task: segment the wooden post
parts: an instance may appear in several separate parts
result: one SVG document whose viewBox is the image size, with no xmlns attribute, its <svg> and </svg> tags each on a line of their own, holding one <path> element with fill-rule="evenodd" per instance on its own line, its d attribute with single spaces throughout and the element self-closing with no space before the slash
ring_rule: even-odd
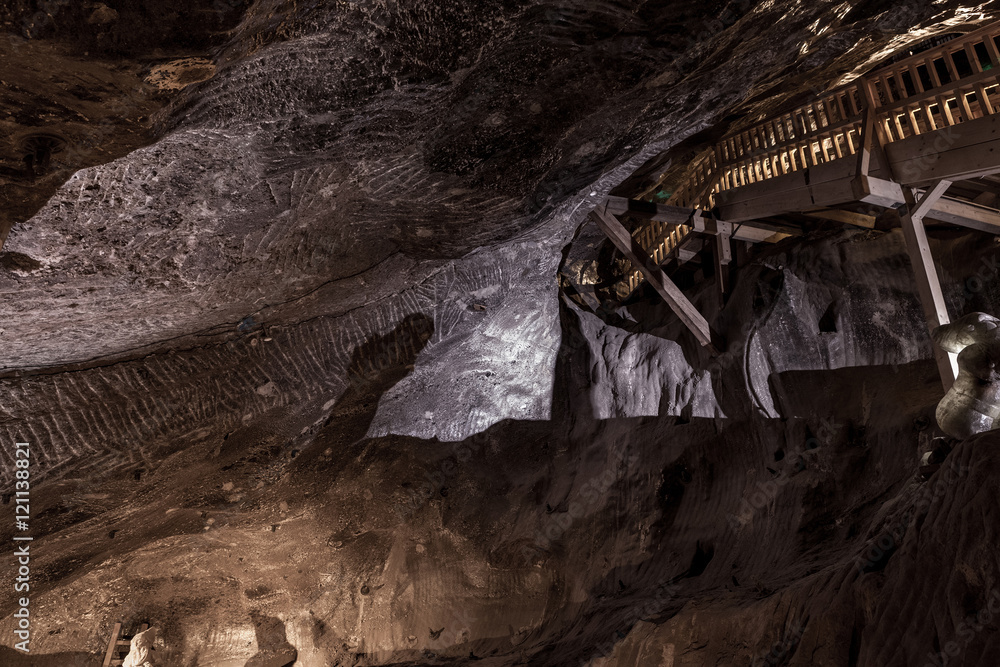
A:
<svg viewBox="0 0 1000 667">
<path fill-rule="evenodd" d="M 906 245 L 916 279 L 918 292 L 929 329 L 932 331 L 939 326 L 950 323 L 950 319 L 944 299 L 923 223 L 923 218 L 931 209 L 933 205 L 951 185 L 951 181 L 941 181 L 926 191 L 918 203 L 909 188 L 903 188 L 908 210 L 901 219 Z M 944 390 L 948 391 L 954 383 L 957 374 L 955 360 L 937 345 L 932 343 Z"/>
<path fill-rule="evenodd" d="M 732 260 L 732 245 L 731 241 L 733 232 L 733 224 L 720 221 L 716 221 L 716 253 L 715 251 L 717 280 L 720 293 L 723 297 L 727 294 L 729 287 L 729 265 Z"/>
<path fill-rule="evenodd" d="M 649 257 L 619 221 L 612 215 L 607 212 L 603 204 L 593 210 L 598 225 L 615 246 L 639 269 L 650 283 L 701 344 L 711 350 L 715 354 L 719 353 L 713 342 L 710 328 L 707 321 L 681 291 Z"/>
<path fill-rule="evenodd" d="M 118 642 L 121 631 L 122 624 L 119 622 L 114 625 L 111 638 L 101 667 L 110 667 L 112 660 L 115 656 Z"/>
</svg>

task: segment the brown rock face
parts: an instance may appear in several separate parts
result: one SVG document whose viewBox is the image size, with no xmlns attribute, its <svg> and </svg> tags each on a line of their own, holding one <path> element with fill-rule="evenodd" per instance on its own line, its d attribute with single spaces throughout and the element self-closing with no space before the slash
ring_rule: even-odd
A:
<svg viewBox="0 0 1000 667">
<path fill-rule="evenodd" d="M 991 667 L 998 662 L 997 449 L 993 432 L 957 443 L 937 469 L 919 469 L 923 452 L 947 450 L 934 441 L 933 411 L 942 394 L 899 231 L 820 231 L 786 241 L 745 261 L 725 305 L 704 273 L 683 286 L 729 343 L 721 356 L 709 359 L 651 292 L 589 313 L 566 296 L 558 275 L 609 276 L 615 260 L 585 216 L 613 190 L 627 195 L 744 116 L 755 117 L 866 68 L 929 31 L 957 31 L 993 19 L 994 5 L 753 2 L 330 2 L 18 2 L 0 8 L 0 229 L 9 230 L 0 257 L 0 479 L 5 517 L 16 514 L 17 442 L 30 449 L 30 528 L 0 522 L 0 665 L 99 666 L 114 624 L 157 626 L 157 664 L 172 666 L 385 665 L 737 665 L 873 667 L 937 664 Z M 929 230 L 952 312 L 1000 312 L 995 244 L 983 235 Z M 30 535 L 31 654 L 16 650 L 19 601 L 14 535 Z"/>
</svg>

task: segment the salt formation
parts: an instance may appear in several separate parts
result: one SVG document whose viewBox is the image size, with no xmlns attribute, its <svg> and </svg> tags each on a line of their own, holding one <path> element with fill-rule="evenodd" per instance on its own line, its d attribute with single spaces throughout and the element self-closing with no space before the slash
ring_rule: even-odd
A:
<svg viewBox="0 0 1000 667">
<path fill-rule="evenodd" d="M 156 628 L 149 628 L 149 629 L 134 636 L 131 641 L 130 650 L 121 667 L 155 667 L 150 654 L 156 637 Z"/>
<path fill-rule="evenodd" d="M 997 418 L 1000 414 L 1000 376 L 996 368 L 1000 355 L 1000 319 L 976 311 L 950 324 L 939 327 L 933 332 L 934 341 L 947 352 L 958 354 L 959 373 L 955 383 L 937 407 L 936 418 L 941 429 L 950 436 L 961 439 L 993 429 Z"/>
</svg>

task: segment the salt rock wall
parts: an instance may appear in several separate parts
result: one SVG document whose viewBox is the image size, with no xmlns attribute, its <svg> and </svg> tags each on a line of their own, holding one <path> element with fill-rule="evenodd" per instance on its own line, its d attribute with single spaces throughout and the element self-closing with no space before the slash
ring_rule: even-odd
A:
<svg viewBox="0 0 1000 667">
<path fill-rule="evenodd" d="M 118 620 L 158 619 L 168 665 L 238 665 L 294 647 L 300 664 L 528 664 L 753 662 L 782 642 L 785 660 L 834 665 L 902 664 L 959 637 L 958 619 L 986 605 L 992 583 L 989 437 L 961 445 L 929 482 L 918 475 L 917 460 L 931 445 L 928 424 L 940 392 L 897 235 L 808 238 L 784 245 L 742 270 L 729 303 L 713 321 L 729 344 L 715 362 L 695 346 L 656 299 L 629 305 L 631 324 L 607 322 L 562 302 L 556 276 L 565 247 L 589 210 L 646 161 L 729 115 L 753 114 L 872 62 L 925 28 L 970 25 L 994 16 L 994 7 L 918 2 L 889 10 L 876 4 L 734 3 L 720 27 L 719 8 L 701 3 L 390 3 L 258 2 L 218 53 L 212 77 L 185 87 L 156 115 L 149 146 L 74 173 L 36 215 L 13 226 L 0 279 L 4 372 L 0 382 L 0 439 L 32 442 L 36 452 L 34 596 L 39 622 L 31 659 L 0 648 L 4 664 L 89 664 Z M 934 248 L 954 286 L 988 265 L 981 242 L 939 238 Z M 953 308 L 996 310 L 993 287 L 964 292 L 949 295 Z M 989 665 L 993 634 L 981 630 L 968 644 L 967 663 Z M 899 624 L 914 591 L 933 600 L 932 610 Z M 933 589 L 936 562 L 954 569 L 947 588 Z M 7 591 L 0 630 L 9 637 L 14 599 Z M 707 313 L 714 285 L 693 294 Z M 936 504 L 925 512 L 917 496 L 928 487 Z M 10 559 L 0 559 L 0 579 L 11 580 Z"/>
</svg>

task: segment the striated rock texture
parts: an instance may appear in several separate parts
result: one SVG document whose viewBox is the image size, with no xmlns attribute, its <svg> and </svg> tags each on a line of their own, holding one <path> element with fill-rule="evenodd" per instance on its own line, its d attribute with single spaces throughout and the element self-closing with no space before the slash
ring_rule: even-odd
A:
<svg viewBox="0 0 1000 667">
<path fill-rule="evenodd" d="M 173 12 L 123 2 L 86 6 L 16 2 L 0 14 L 16 63 L 46 58 L 60 72 L 98 67 L 118 73 L 101 85 L 142 91 L 141 111 L 111 114 L 101 131 L 114 150 L 73 152 L 67 118 L 87 111 L 64 102 L 48 115 L 32 111 L 67 87 L 49 80 L 30 98 L 6 72 L 0 78 L 24 110 L 7 120 L 12 133 L 51 123 L 67 148 L 49 156 L 51 171 L 30 175 L 17 147 L 6 147 L 2 186 L 12 227 L 1 257 L 0 489 L 9 508 L 14 441 L 32 446 L 32 656 L 11 649 L 13 593 L 0 595 L 0 663 L 15 665 L 97 665 L 113 624 L 149 622 L 162 630 L 156 652 L 163 665 L 515 665 L 912 665 L 957 647 L 952 664 L 995 665 L 997 625 L 982 618 L 997 588 L 994 435 L 959 443 L 938 470 L 917 470 L 941 392 L 899 232 L 835 232 L 786 241 L 745 265 L 724 308 L 710 280 L 689 291 L 729 344 L 719 359 L 709 360 L 652 294 L 591 313 L 562 297 L 558 274 L 603 257 L 600 245 L 568 252 L 591 207 L 639 168 L 707 128 L 714 132 L 868 67 L 909 40 L 990 20 L 995 7 L 943 2 L 750 3 L 511 2 L 260 2 L 180 3 Z M 952 312 L 998 312 L 996 245 L 978 234 L 931 230 Z M 11 581 L 14 560 L 2 558 L 0 579 Z M 0 544 L 12 544 L 9 522 L 0 525 Z"/>
</svg>

